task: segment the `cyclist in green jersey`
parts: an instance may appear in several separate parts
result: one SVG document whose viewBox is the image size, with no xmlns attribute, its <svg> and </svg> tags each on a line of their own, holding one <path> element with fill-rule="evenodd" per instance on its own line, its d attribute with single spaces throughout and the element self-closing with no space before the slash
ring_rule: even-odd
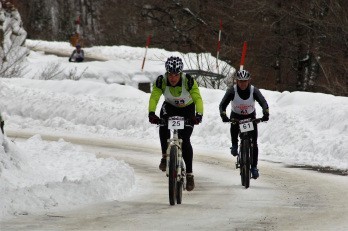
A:
<svg viewBox="0 0 348 231">
<path fill-rule="evenodd" d="M 166 73 L 157 77 L 156 81 L 154 83 L 149 102 L 149 122 L 153 124 L 158 124 L 161 119 L 167 120 L 171 116 L 181 116 L 192 121 L 192 124 L 198 124 L 202 121 L 203 111 L 203 101 L 196 81 L 189 75 L 183 72 L 183 63 L 181 58 L 177 57 L 169 57 L 165 63 Z M 185 126 L 185 129 L 179 131 L 179 138 L 183 139 L 182 148 L 182 152 L 186 167 L 187 181 L 186 190 L 191 191 L 195 188 L 192 169 L 193 151 L 190 139 L 194 126 Z M 166 171 L 166 160 L 167 140 L 171 136 L 167 126 L 160 126 L 159 131 L 162 153 L 162 158 L 159 166 L 159 170 Z M 164 101 L 160 113 L 160 118 L 155 113 L 158 102 L 162 94 L 164 97 Z"/>
</svg>

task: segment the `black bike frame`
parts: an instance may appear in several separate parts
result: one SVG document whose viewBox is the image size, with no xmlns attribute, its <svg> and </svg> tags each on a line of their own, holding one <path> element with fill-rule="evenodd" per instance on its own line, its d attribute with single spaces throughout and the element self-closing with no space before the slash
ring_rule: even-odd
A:
<svg viewBox="0 0 348 231">
<path fill-rule="evenodd" d="M 251 171 L 250 173 L 251 165 L 253 162 L 253 132 L 254 130 L 251 131 L 241 132 L 241 130 L 239 134 L 240 140 L 240 148 L 239 153 L 237 159 L 236 168 L 240 168 L 241 179 L 242 185 L 247 189 L 250 185 Z M 233 119 L 232 122 L 243 124 L 248 122 L 252 122 L 255 129 L 256 124 L 262 121 L 260 120 L 262 119 L 253 119 L 249 118 L 251 119 L 239 120 Z"/>
</svg>

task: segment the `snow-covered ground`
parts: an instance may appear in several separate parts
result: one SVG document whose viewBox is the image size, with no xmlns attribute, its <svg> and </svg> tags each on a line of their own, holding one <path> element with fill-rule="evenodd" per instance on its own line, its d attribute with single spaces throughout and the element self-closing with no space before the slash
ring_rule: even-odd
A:
<svg viewBox="0 0 348 231">
<path fill-rule="evenodd" d="M 94 47 L 85 49 L 86 55 L 99 59 L 108 60 L 79 63 L 69 63 L 68 58 L 31 51 L 25 62 L 26 68 L 22 79 L 0 79 L 0 110 L 5 120 L 5 132 L 31 132 L 42 134 L 69 135 L 105 139 L 141 141 L 142 144 L 159 148 L 157 127 L 148 123 L 147 112 L 149 95 L 135 88 L 137 81 L 151 81 L 164 72 L 164 62 L 168 56 L 183 54 L 157 49 L 149 49 L 144 71 L 140 71 L 145 48 L 119 47 Z M 63 209 L 84 204 L 121 199 L 132 193 L 138 186 L 136 182 L 133 169 L 123 161 L 98 158 L 92 153 L 85 153 L 82 149 L 63 140 L 56 142 L 43 141 L 38 134 L 23 142 L 13 142 L 5 136 L 0 151 L 0 218 L 15 214 L 38 213 L 55 208 Z M 290 164 L 328 167 L 344 171 L 348 171 L 348 98 L 316 93 L 294 92 L 277 92 L 260 89 L 270 105 L 270 122 L 259 124 L 259 159 Z M 202 124 L 196 126 L 191 139 L 195 150 L 211 150 L 211 155 L 222 153 L 229 155 L 230 140 L 229 125 L 221 122 L 218 106 L 224 94 L 224 90 L 200 88 L 204 103 L 205 110 Z M 54 52 L 65 52 L 68 56 L 73 49 L 66 43 L 27 40 L 27 44 L 32 48 Z M 46 80 L 53 73 L 57 74 L 55 78 L 61 79 L 65 76 L 81 77 L 80 81 L 66 80 Z M 261 111 L 258 106 L 257 110 L 259 117 Z"/>
</svg>

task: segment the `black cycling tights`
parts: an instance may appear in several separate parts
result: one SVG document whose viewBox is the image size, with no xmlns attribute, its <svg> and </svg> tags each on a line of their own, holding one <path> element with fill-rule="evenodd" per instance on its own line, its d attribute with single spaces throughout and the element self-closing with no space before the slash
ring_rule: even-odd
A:
<svg viewBox="0 0 348 231">
<path fill-rule="evenodd" d="M 190 140 L 193 130 L 193 126 L 191 127 L 185 126 L 185 129 L 179 131 L 179 138 L 183 139 L 182 146 L 182 152 L 183 158 L 185 162 L 186 168 L 186 173 L 192 173 L 192 169 L 193 151 L 192 146 Z M 162 118 L 167 118 L 170 116 L 182 116 L 186 119 L 190 119 L 195 116 L 195 104 L 193 103 L 183 108 L 175 107 L 165 102 L 164 102 L 161 109 L 160 116 Z M 167 141 L 170 137 L 170 132 L 166 126 L 160 126 L 159 133 L 162 151 L 162 154 L 165 154 L 167 149 Z"/>
<path fill-rule="evenodd" d="M 258 141 L 257 143 L 258 133 L 257 124 L 254 124 L 253 138 L 253 163 L 251 163 L 251 167 L 257 167 L 258 161 Z M 232 143 L 232 145 L 238 145 L 239 126 L 239 124 L 231 124 L 231 130 L 230 128 Z"/>
</svg>

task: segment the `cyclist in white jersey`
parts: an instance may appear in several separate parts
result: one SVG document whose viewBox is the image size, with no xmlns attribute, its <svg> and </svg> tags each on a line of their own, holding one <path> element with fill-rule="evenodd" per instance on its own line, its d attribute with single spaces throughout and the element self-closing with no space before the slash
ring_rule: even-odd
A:
<svg viewBox="0 0 348 231">
<path fill-rule="evenodd" d="M 240 120 L 250 118 L 256 118 L 255 101 L 257 101 L 263 110 L 263 114 L 262 121 L 269 121 L 269 108 L 267 102 L 264 97 L 261 93 L 259 89 L 250 84 L 251 79 L 249 71 L 243 70 L 237 71 L 237 77 L 236 84 L 230 87 L 226 92 L 219 106 L 220 114 L 223 122 L 230 122 L 230 118 L 234 118 Z M 251 165 L 252 178 L 256 179 L 260 176 L 257 168 L 258 158 L 258 151 L 257 140 L 258 134 L 257 129 L 257 125 L 255 125 L 255 129 L 253 132 L 253 162 Z M 231 152 L 232 156 L 237 156 L 238 152 L 238 143 L 239 125 L 231 123 L 231 128 L 230 130 L 232 143 Z M 229 119 L 226 113 L 226 108 L 231 101 L 231 113 Z"/>
</svg>

